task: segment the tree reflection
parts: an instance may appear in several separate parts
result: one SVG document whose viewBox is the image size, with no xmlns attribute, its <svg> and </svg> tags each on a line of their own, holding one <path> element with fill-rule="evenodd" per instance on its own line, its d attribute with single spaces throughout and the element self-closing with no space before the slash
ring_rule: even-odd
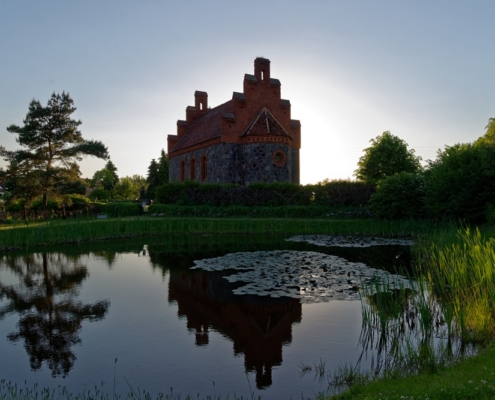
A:
<svg viewBox="0 0 495 400">
<path fill-rule="evenodd" d="M 8 334 L 8 339 L 13 342 L 24 340 L 24 346 L 29 356 L 31 368 L 38 371 L 45 361 L 54 376 L 67 376 L 74 364 L 76 357 L 72 350 L 72 346 L 81 342 L 79 335 L 83 319 L 92 321 L 104 318 L 109 306 L 109 301 L 99 301 L 93 304 L 84 304 L 74 299 L 78 294 L 78 289 L 89 274 L 86 267 L 80 263 L 80 258 L 57 253 L 36 253 L 20 257 L 6 256 L 0 262 L 0 268 L 10 270 L 19 280 L 19 284 L 15 286 L 5 285 L 0 282 L 0 299 L 7 299 L 7 304 L 0 308 L 0 319 L 10 313 L 19 313 L 18 331 Z"/>
</svg>

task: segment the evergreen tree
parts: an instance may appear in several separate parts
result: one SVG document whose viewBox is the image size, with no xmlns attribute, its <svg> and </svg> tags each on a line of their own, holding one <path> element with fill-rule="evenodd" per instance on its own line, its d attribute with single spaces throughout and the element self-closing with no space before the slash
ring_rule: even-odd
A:
<svg viewBox="0 0 495 400">
<path fill-rule="evenodd" d="M 158 160 L 158 169 L 160 185 L 161 185 L 165 184 L 169 182 L 169 164 L 168 155 L 162 148 L 161 153 L 161 154 Z"/>
<path fill-rule="evenodd" d="M 119 181 L 119 178 L 117 174 L 117 169 L 116 167 L 111 160 L 108 160 L 108 161 L 105 166 L 105 170 L 106 169 L 111 172 L 113 179 L 113 184 L 112 188 L 113 190 L 113 186 Z"/>
<path fill-rule="evenodd" d="M 146 180 L 148 187 L 147 195 L 149 199 L 154 199 L 155 195 L 155 190 L 160 184 L 159 166 L 155 159 L 152 159 L 152 160 L 148 168 L 148 172 Z"/>
<path fill-rule="evenodd" d="M 10 125 L 6 130 L 19 136 L 15 140 L 24 149 L 15 151 L 8 151 L 0 145 L 0 156 L 4 157 L 10 164 L 14 163 L 21 174 L 15 178 L 21 194 L 28 197 L 43 195 L 43 208 L 46 209 L 48 196 L 52 194 L 58 194 L 58 184 L 70 171 L 74 164 L 85 156 L 91 156 L 108 159 L 108 151 L 101 141 L 85 140 L 78 128 L 82 121 L 70 118 L 76 110 L 74 103 L 68 93 L 63 92 L 61 95 L 53 93 L 46 106 L 42 106 L 40 102 L 34 99 L 30 102 L 28 112 L 23 122 L 25 126 Z"/>
</svg>

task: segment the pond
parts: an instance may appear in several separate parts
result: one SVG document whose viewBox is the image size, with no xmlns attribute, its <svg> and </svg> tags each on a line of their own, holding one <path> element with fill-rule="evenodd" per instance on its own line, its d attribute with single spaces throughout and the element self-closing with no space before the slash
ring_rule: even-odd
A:
<svg viewBox="0 0 495 400">
<path fill-rule="evenodd" d="M 146 390 L 152 395 L 169 392 L 205 396 L 258 396 L 269 399 L 307 398 L 328 390 L 327 373 L 345 365 L 359 366 L 363 370 L 369 369 L 377 356 L 376 347 L 362 344 L 362 308 L 358 290 L 364 281 L 398 271 L 405 274 L 410 266 L 410 251 L 406 241 L 389 244 L 344 238 L 334 241 L 324 237 L 296 237 L 289 241 L 286 237 L 218 236 L 212 235 L 145 239 L 129 242 L 105 243 L 45 250 L 33 253 L 3 254 L 0 258 L 0 378 L 14 383 L 56 388 L 61 385 L 74 392 L 98 389 L 124 396 L 131 390 Z"/>
</svg>

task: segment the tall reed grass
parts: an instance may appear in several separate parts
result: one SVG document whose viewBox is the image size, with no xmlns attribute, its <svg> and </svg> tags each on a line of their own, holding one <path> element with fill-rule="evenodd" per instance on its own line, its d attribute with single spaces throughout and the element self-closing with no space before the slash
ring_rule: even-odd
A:
<svg viewBox="0 0 495 400">
<path fill-rule="evenodd" d="M 144 216 L 136 217 L 96 220 L 92 219 L 60 220 L 52 220 L 42 224 L 31 224 L 17 223 L 6 228 L 0 229 L 0 251 L 15 249 L 26 249 L 40 246 L 72 243 L 76 244 L 94 241 L 161 235 L 208 234 L 253 234 L 257 235 L 278 234 L 336 234 L 359 235 L 394 236 L 414 236 L 437 228 L 437 224 L 430 221 L 410 221 L 362 220 L 323 220 L 313 219 L 273 218 L 153 218 Z"/>
<path fill-rule="evenodd" d="M 421 262 L 420 272 L 430 285 L 433 294 L 438 300 L 447 319 L 452 318 L 456 320 L 464 340 L 475 341 L 495 338 L 495 238 L 483 238 L 478 228 L 468 228 L 458 229 L 452 239 L 447 242 L 439 240 L 429 246 L 421 246 L 418 252 Z"/>
</svg>

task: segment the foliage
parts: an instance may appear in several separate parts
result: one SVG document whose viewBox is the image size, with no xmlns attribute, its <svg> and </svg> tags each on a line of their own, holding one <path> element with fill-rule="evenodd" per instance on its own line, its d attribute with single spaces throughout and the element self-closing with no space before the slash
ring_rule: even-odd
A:
<svg viewBox="0 0 495 400">
<path fill-rule="evenodd" d="M 495 204 L 493 203 L 488 205 L 486 211 L 485 215 L 487 222 L 491 225 L 495 225 Z"/>
<path fill-rule="evenodd" d="M 8 151 L 0 145 L 0 155 L 6 159 L 9 163 L 8 173 L 11 179 L 15 181 L 15 197 L 25 197 L 28 201 L 39 195 L 43 195 L 43 205 L 46 206 L 48 196 L 52 194 L 60 194 L 62 185 L 78 171 L 77 162 L 85 156 L 94 156 L 100 158 L 108 158 L 107 148 L 100 141 L 84 140 L 78 128 L 82 121 L 72 119 L 71 116 L 76 110 L 74 103 L 68 93 L 63 92 L 61 95 L 53 93 L 46 106 L 42 106 L 40 102 L 34 99 L 30 102 L 28 112 L 23 122 L 24 126 L 11 125 L 6 129 L 10 132 L 18 135 L 16 141 L 23 149 L 15 151 Z"/>
<path fill-rule="evenodd" d="M 372 187 L 361 182 L 342 181 L 331 181 L 324 185 L 308 185 L 304 186 L 287 183 L 259 183 L 246 186 L 211 184 L 200 184 L 196 182 L 172 183 L 158 187 L 155 191 L 155 201 L 164 204 L 199 205 L 222 206 L 303 206 L 315 205 L 330 207 L 361 206 L 366 203 L 373 191 Z"/>
<path fill-rule="evenodd" d="M 354 173 L 357 179 L 372 185 L 376 185 L 383 178 L 396 175 L 402 172 L 416 173 L 421 171 L 420 157 L 415 155 L 415 150 L 408 150 L 408 144 L 403 140 L 393 135 L 389 131 L 385 131 L 382 135 L 370 140 L 371 146 L 363 150 L 365 154 L 358 160 L 358 168 Z"/>
<path fill-rule="evenodd" d="M 140 214 L 141 208 L 139 204 L 134 202 L 110 202 L 112 203 L 105 204 L 101 206 L 101 212 L 105 213 L 109 217 L 121 217 L 136 216 Z"/>
<path fill-rule="evenodd" d="M 369 203 L 369 208 L 373 215 L 379 218 L 392 219 L 396 219 L 423 218 L 425 214 L 424 205 L 425 190 L 424 185 L 424 175 L 415 173 L 410 173 L 402 172 L 397 175 L 384 178 L 378 184 L 377 190 L 371 197 Z"/>
<path fill-rule="evenodd" d="M 128 176 L 120 178 L 113 191 L 113 195 L 115 199 L 124 200 L 132 200 L 140 198 L 144 191 L 146 183 L 145 178 L 139 175 L 134 175 L 130 177 Z"/>
<path fill-rule="evenodd" d="M 103 169 L 96 171 L 93 176 L 91 180 L 91 187 L 95 189 L 102 189 L 111 192 L 114 188 L 117 182 L 114 181 L 114 177 L 111 171 L 104 167 Z"/>
<path fill-rule="evenodd" d="M 327 179 L 315 185 L 308 185 L 307 188 L 312 191 L 314 197 L 312 202 L 314 205 L 335 207 L 336 206 L 363 206 L 369 201 L 370 197 L 374 191 L 374 187 L 363 182 L 347 180 L 329 180 Z"/>
<path fill-rule="evenodd" d="M 94 202 L 99 201 L 106 201 L 110 200 L 111 196 L 110 192 L 104 189 L 93 189 L 89 195 L 89 199 Z"/>
<path fill-rule="evenodd" d="M 155 191 L 157 187 L 169 183 L 169 162 L 167 153 L 162 149 L 157 163 L 153 158 L 148 168 L 148 171 L 146 179 L 147 187 L 146 196 L 150 199 L 155 199 Z"/>
<path fill-rule="evenodd" d="M 438 152 L 437 159 L 429 164 L 429 168 L 427 172 L 425 185 L 426 189 L 426 206 L 429 217 L 435 218 L 450 217 L 458 219 L 465 219 L 471 221 L 484 221 L 487 206 L 495 197 L 495 144 L 486 135 L 471 144 L 457 144 Z"/>
<path fill-rule="evenodd" d="M 159 186 L 161 185 L 160 178 L 159 180 L 158 163 L 153 158 L 148 168 L 148 172 L 147 174 L 146 181 L 148 185 L 147 196 L 150 199 L 155 199 L 155 189 Z"/>
<path fill-rule="evenodd" d="M 169 182 L 169 162 L 168 155 L 162 148 L 160 156 L 158 160 L 158 171 L 160 184 L 165 184 Z"/>
<path fill-rule="evenodd" d="M 111 172 L 113 180 L 114 185 L 115 184 L 118 182 L 119 178 L 117 174 L 117 168 L 113 163 L 111 160 L 108 160 L 104 168 Z"/>
<path fill-rule="evenodd" d="M 238 217 L 259 218 L 317 218 L 332 219 L 355 218 L 367 218 L 368 214 L 363 208 L 353 207 L 329 207 L 312 205 L 308 206 L 240 206 L 219 207 L 204 205 L 195 206 L 162 204 L 153 204 L 148 209 L 148 214 L 154 216 L 158 215 L 168 217 L 202 217 L 225 218 Z"/>
</svg>

